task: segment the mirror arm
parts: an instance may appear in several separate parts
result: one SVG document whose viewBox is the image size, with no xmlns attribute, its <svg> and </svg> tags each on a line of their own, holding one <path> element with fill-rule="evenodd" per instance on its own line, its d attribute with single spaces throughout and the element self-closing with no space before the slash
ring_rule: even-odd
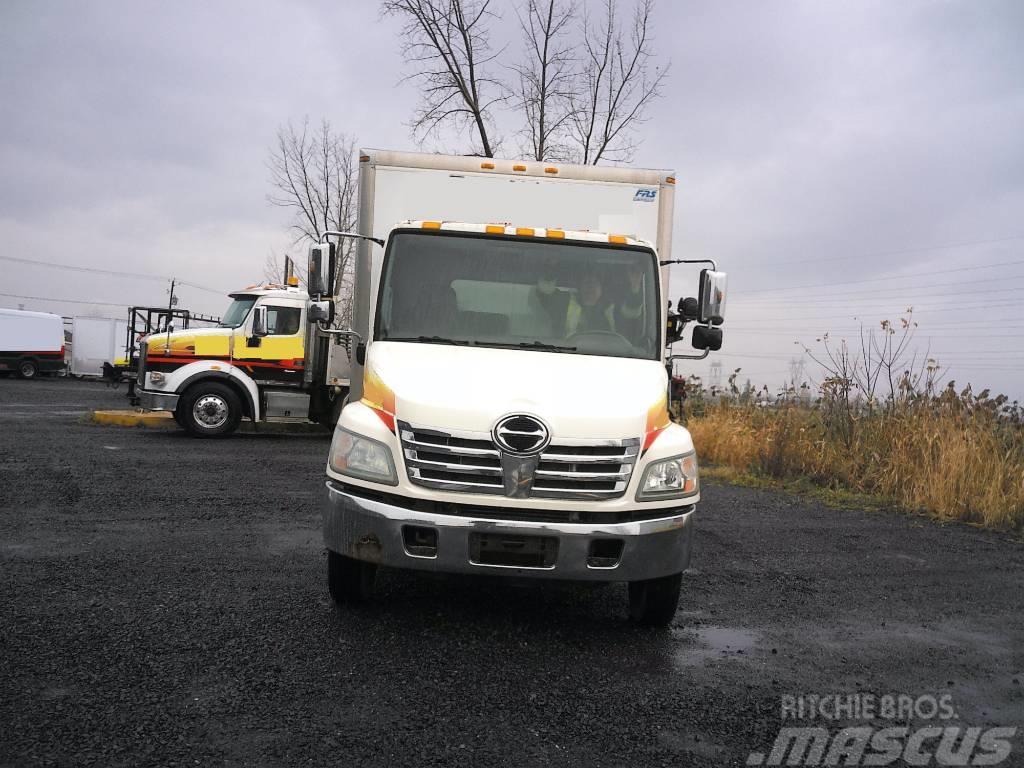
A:
<svg viewBox="0 0 1024 768">
<path fill-rule="evenodd" d="M 355 336 L 360 343 L 363 341 L 363 337 L 356 331 L 348 329 L 333 329 L 325 327 L 319 322 L 317 324 L 319 332 L 325 335 L 348 336 Z"/>
<path fill-rule="evenodd" d="M 368 240 L 382 247 L 385 247 L 385 241 L 381 239 L 359 233 L 329 230 L 324 232 L 320 235 L 319 242 L 324 242 L 328 238 L 333 236 L 341 238 L 346 237 Z"/>
<path fill-rule="evenodd" d="M 706 358 L 710 355 L 710 349 L 705 349 L 702 354 L 697 355 L 681 354 L 673 354 L 668 357 L 669 362 L 679 359 L 700 360 Z"/>
<path fill-rule="evenodd" d="M 659 266 L 667 266 L 673 264 L 710 264 L 713 271 L 718 271 L 717 264 L 714 260 L 708 259 L 687 260 L 685 259 L 674 259 L 670 260 L 664 260 L 659 262 Z"/>
</svg>

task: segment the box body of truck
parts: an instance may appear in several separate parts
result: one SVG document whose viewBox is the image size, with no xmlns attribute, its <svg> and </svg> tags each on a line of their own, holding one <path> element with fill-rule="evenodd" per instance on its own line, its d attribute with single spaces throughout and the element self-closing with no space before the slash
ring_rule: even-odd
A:
<svg viewBox="0 0 1024 768">
<path fill-rule="evenodd" d="M 125 337 L 128 325 L 127 320 L 123 319 L 75 316 L 72 322 L 72 343 L 70 359 L 70 374 L 77 376 L 102 376 L 104 372 L 104 363 L 111 363 L 123 354 Z"/>
<path fill-rule="evenodd" d="M 352 366 L 352 392 L 339 420 L 329 462 L 324 524 L 332 594 L 340 600 L 364 597 L 376 565 L 451 572 L 630 583 L 631 613 L 640 620 L 666 624 L 674 611 L 681 573 L 688 565 L 699 485 L 690 433 L 668 419 L 665 356 L 667 270 L 675 179 L 670 172 L 363 150 L 360 165 L 359 233 L 384 243 L 361 240 L 357 253 L 354 328 L 361 340 Z"/>
<path fill-rule="evenodd" d="M 33 378 L 41 374 L 61 372 L 65 369 L 63 320 L 60 316 L 48 313 L 6 309 L 0 309 L 0 371 L 10 371 L 23 378 Z"/>
</svg>

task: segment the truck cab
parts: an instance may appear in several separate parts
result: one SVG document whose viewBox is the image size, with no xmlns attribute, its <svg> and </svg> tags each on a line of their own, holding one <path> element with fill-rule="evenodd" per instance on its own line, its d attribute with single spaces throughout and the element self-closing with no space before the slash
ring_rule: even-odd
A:
<svg viewBox="0 0 1024 768">
<path fill-rule="evenodd" d="M 192 434 L 201 437 L 220 437 L 232 433 L 243 417 L 256 421 L 307 421 L 310 417 L 312 398 L 306 375 L 309 327 L 307 320 L 309 296 L 296 286 L 284 284 L 255 285 L 229 295 L 231 300 L 218 326 L 157 333 L 143 339 L 138 372 L 137 395 L 144 410 L 172 412 L 177 422 Z"/>
</svg>

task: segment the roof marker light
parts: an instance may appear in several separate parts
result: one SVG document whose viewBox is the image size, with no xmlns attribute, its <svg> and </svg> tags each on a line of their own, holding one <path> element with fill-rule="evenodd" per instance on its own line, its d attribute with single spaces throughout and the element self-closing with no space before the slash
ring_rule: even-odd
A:
<svg viewBox="0 0 1024 768">
<path fill-rule="evenodd" d="M 529 236 L 531 237 L 535 235 L 535 230 L 532 228 L 516 228 L 516 236 Z"/>
<path fill-rule="evenodd" d="M 493 170 L 495 168 L 495 164 L 492 162 L 482 162 L 480 165 L 481 169 L 489 170 Z"/>
<path fill-rule="evenodd" d="M 608 242 L 612 243 L 623 244 L 627 244 L 627 237 L 623 235 L 610 234 L 608 237 Z"/>
<path fill-rule="evenodd" d="M 360 155 L 360 159 L 359 157 L 360 162 L 368 162 L 371 158 L 367 155 Z"/>
<path fill-rule="evenodd" d="M 666 183 L 672 185 L 676 184 L 676 178 L 673 176 L 668 176 L 666 179 Z"/>
<path fill-rule="evenodd" d="M 558 168 L 556 167 L 545 167 L 543 172 L 550 174 L 557 174 L 558 172 Z"/>
<path fill-rule="evenodd" d="M 563 230 L 551 229 L 546 229 L 546 235 L 548 238 L 559 239 L 565 239 L 565 233 Z"/>
<path fill-rule="evenodd" d="M 486 233 L 491 234 L 505 234 L 505 227 L 501 225 L 486 225 Z"/>
<path fill-rule="evenodd" d="M 423 221 L 421 225 L 422 229 L 440 229 L 442 222 L 436 221 Z"/>
<path fill-rule="evenodd" d="M 514 164 L 513 167 L 513 171 L 525 171 L 527 170 L 527 166 L 523 164 Z"/>
</svg>

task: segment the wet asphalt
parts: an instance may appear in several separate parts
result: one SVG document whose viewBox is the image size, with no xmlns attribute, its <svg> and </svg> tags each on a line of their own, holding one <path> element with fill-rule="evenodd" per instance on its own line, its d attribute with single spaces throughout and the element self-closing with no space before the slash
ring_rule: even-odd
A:
<svg viewBox="0 0 1024 768">
<path fill-rule="evenodd" d="M 781 726 L 780 696 L 804 694 L 950 695 L 963 725 L 1024 725 L 1024 545 L 1012 536 L 893 512 L 835 508 L 775 492 L 717 485 L 705 487 L 692 568 L 686 573 L 681 608 L 670 630 L 641 629 L 627 624 L 624 586 L 586 587 L 385 572 L 374 605 L 338 611 L 328 599 L 318 514 L 328 436 L 243 434 L 224 441 L 196 441 L 179 432 L 95 426 L 80 421 L 90 408 L 122 407 L 124 392 L 70 379 L 0 381 L 0 766 L 25 765 L 567 765 L 620 766 L 743 765 L 750 751 L 767 751 Z M 1019 736 L 1008 764 L 1022 764 L 1024 747 Z"/>
</svg>

